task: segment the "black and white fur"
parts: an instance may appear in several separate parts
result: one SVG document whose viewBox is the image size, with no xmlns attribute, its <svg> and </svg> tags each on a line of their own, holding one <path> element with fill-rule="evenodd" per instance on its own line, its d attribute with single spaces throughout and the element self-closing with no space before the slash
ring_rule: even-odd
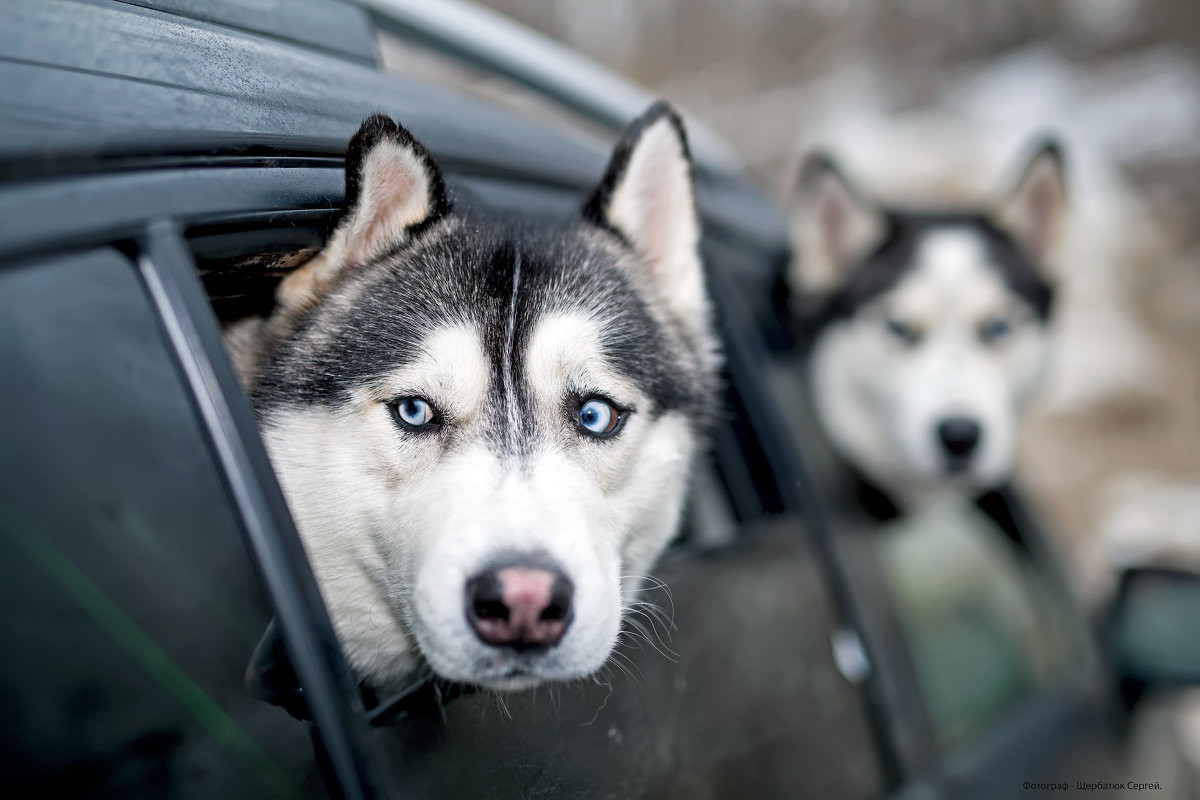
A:
<svg viewBox="0 0 1200 800">
<path fill-rule="evenodd" d="M 808 350 L 809 377 L 817 414 L 835 449 L 898 507 L 917 504 L 944 491 L 977 492 L 1003 483 L 1013 464 L 1019 419 L 1044 378 L 1048 349 L 1047 325 L 1052 311 L 1058 242 L 1067 206 L 1062 153 L 1058 145 L 1046 140 L 1035 148 L 1004 193 L 975 207 L 934 209 L 882 205 L 851 181 L 828 155 L 814 154 L 805 161 L 790 200 L 795 247 L 787 278 Z"/>
<path fill-rule="evenodd" d="M 364 683 L 380 691 L 397 688 L 427 667 L 441 678 L 505 690 L 588 676 L 604 664 L 617 640 L 623 612 L 679 524 L 690 468 L 713 397 L 717 357 L 699 256 L 691 164 L 681 119 L 661 102 L 632 124 L 615 149 L 606 173 L 578 216 L 560 221 L 454 211 L 435 159 L 404 129 L 382 114 L 370 117 L 351 141 L 346 160 L 346 207 L 324 251 L 282 282 L 272 316 L 233 328 L 227 339 L 258 413 L 263 436 L 347 657 Z M 551 564 L 573 587 L 568 629 L 556 646 L 521 649 L 488 645 L 468 625 L 466 589 L 473 577 L 497 563 Z M 601 437 L 581 426 L 581 406 L 594 398 L 620 416 L 612 431 Z"/>
</svg>

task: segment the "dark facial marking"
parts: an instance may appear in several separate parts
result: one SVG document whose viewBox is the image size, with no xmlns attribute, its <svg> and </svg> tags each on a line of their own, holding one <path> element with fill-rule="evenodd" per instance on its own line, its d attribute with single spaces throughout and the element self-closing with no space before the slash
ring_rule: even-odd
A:
<svg viewBox="0 0 1200 800">
<path fill-rule="evenodd" d="M 547 422 L 534 413 L 524 374 L 526 349 L 537 324 L 549 314 L 583 311 L 601 320 L 600 354 L 651 397 L 651 407 L 637 412 L 654 414 L 673 409 L 705 410 L 707 382 L 687 373 L 694 359 L 675 351 L 642 297 L 633 288 L 609 247 L 600 246 L 594 236 L 573 225 L 550 226 L 488 215 L 488 219 L 432 228 L 409 246 L 364 271 L 360 295 L 346 309 L 335 303 L 320 304 L 299 321 L 297 328 L 268 361 L 252 397 L 260 411 L 270 406 L 345 403 L 349 392 L 415 359 L 429 332 L 448 324 L 463 323 L 478 331 L 491 373 L 487 426 L 497 446 L 518 455 L 526 452 Z M 350 279 L 338 291 L 353 292 L 358 282 Z M 573 387 L 582 391 L 604 391 L 606 387 Z M 563 417 L 563 427 L 578 435 Z"/>
<path fill-rule="evenodd" d="M 915 257 L 918 247 L 925 236 L 938 230 L 967 229 L 979 236 L 988 254 L 988 262 L 995 268 L 1011 291 L 1024 301 L 1040 319 L 1046 320 L 1052 311 L 1053 289 L 1041 276 L 1036 265 L 1012 238 L 999 229 L 985 216 L 979 214 L 914 212 L 890 210 L 886 213 L 887 232 L 882 242 L 850 272 L 849 277 L 800 322 L 811 337 L 827 326 L 852 315 L 860 308 L 890 290 L 916 266 Z"/>
</svg>

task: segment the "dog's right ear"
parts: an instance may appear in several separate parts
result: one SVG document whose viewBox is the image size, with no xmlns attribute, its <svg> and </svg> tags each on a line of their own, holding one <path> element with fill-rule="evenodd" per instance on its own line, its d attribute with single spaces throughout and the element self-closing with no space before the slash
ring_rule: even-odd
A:
<svg viewBox="0 0 1200 800">
<path fill-rule="evenodd" d="M 377 113 L 367 118 L 350 141 L 345 158 L 345 203 L 334 231 L 322 252 L 291 274 L 281 284 L 276 298 L 285 307 L 304 306 L 320 296 L 347 270 L 364 265 L 408 241 L 422 229 L 450 212 L 450 206 L 441 172 L 429 152 L 404 128 L 385 115 Z"/>
<path fill-rule="evenodd" d="M 788 277 L 793 291 L 804 293 L 823 293 L 833 290 L 845 277 L 856 261 L 866 255 L 883 237 L 887 226 L 882 211 L 855 188 L 830 156 L 822 152 L 814 152 L 805 159 L 790 193 L 789 201 L 793 246 L 793 255 Z"/>
</svg>

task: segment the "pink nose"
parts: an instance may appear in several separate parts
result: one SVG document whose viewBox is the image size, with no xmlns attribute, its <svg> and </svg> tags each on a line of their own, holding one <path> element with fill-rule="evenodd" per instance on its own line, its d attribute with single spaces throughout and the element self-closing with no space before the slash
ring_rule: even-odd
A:
<svg viewBox="0 0 1200 800">
<path fill-rule="evenodd" d="M 520 652 L 528 649 L 552 647 L 560 641 L 571 621 L 571 603 L 573 588 L 569 579 L 558 571 L 540 567 L 515 565 L 483 572 L 467 582 L 467 618 L 480 640 L 489 645 L 500 647 L 510 647 Z"/>
</svg>

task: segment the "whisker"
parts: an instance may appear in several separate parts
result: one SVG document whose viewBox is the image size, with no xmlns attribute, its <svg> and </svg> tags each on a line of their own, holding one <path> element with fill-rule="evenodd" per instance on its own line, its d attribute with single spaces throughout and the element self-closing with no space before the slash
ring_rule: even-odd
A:
<svg viewBox="0 0 1200 800">
<path fill-rule="evenodd" d="M 671 638 L 671 630 L 668 626 L 665 631 L 665 637 L 658 629 L 656 619 L 652 617 L 645 611 L 638 609 L 632 609 L 630 615 L 626 615 L 626 620 L 632 623 L 636 622 L 633 616 L 633 614 L 643 617 L 649 622 L 655 637 L 662 648 L 678 655 L 667 643 Z M 643 629 L 643 633 L 649 634 L 640 623 L 637 624 Z"/>
<path fill-rule="evenodd" d="M 436 679 L 433 683 L 433 687 L 436 705 L 438 709 L 443 725 L 447 724 L 448 720 L 441 688 Z"/>
<path fill-rule="evenodd" d="M 629 579 L 633 579 L 650 584 L 647 588 L 659 590 L 663 592 L 670 607 L 670 616 L 673 617 L 675 612 L 673 596 L 669 586 L 662 580 L 650 574 L 630 574 L 621 576 L 622 580 Z"/>
<path fill-rule="evenodd" d="M 652 614 L 657 621 L 662 623 L 668 634 L 672 631 L 678 629 L 673 619 L 665 609 L 652 603 L 646 602 L 635 602 L 626 607 L 628 611 L 636 611 L 644 613 Z"/>
<path fill-rule="evenodd" d="M 511 721 L 512 717 L 505 698 L 501 691 L 492 691 L 497 703 L 507 719 Z"/>
<path fill-rule="evenodd" d="M 609 690 L 601 704 L 597 709 L 592 719 L 588 722 L 581 725 L 585 727 L 594 724 L 598 719 L 600 714 L 606 706 L 613 693 L 612 684 L 610 683 L 600 683 L 599 685 L 604 686 Z"/>
<path fill-rule="evenodd" d="M 626 663 L 615 660 L 611 662 L 613 667 L 620 670 L 630 681 L 640 688 L 644 688 L 640 679 L 641 673 L 635 662 L 632 661 L 626 654 L 614 652 L 612 657 L 623 659 Z M 634 674 L 635 670 L 638 674 Z"/>
<path fill-rule="evenodd" d="M 627 622 L 636 629 L 637 634 L 643 639 L 660 655 L 677 664 L 681 656 L 659 640 L 658 644 L 651 638 L 650 634 L 642 624 L 636 620 L 631 618 L 627 618 Z"/>
</svg>

